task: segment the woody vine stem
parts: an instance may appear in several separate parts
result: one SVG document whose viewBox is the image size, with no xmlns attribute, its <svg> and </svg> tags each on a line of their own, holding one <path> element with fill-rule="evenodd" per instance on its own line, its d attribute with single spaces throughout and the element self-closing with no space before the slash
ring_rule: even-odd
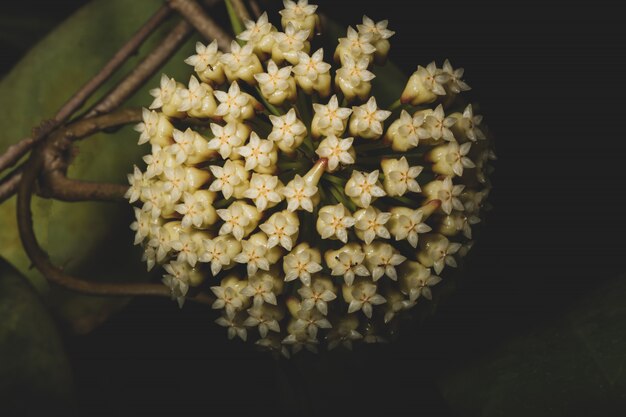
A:
<svg viewBox="0 0 626 417">
<path fill-rule="evenodd" d="M 140 121 L 142 112 L 138 109 L 118 109 L 128 98 L 159 70 L 192 33 L 194 29 L 209 41 L 215 40 L 225 50 L 229 49 L 232 36 L 222 28 L 208 14 L 207 9 L 216 4 L 219 0 L 204 0 L 202 5 L 194 0 L 168 0 L 119 50 L 104 67 L 65 103 L 51 120 L 46 120 L 33 130 L 32 135 L 9 147 L 0 157 L 0 172 L 5 174 L 0 180 L 0 203 L 17 193 L 17 218 L 19 231 L 25 251 L 33 264 L 50 282 L 80 293 L 105 296 L 134 296 L 139 295 L 169 297 L 171 291 L 160 283 L 105 283 L 88 281 L 65 273 L 51 262 L 46 252 L 39 244 L 34 234 L 31 204 L 33 192 L 43 197 L 66 201 L 113 201 L 122 200 L 128 186 L 124 185 L 81 181 L 68 178 L 66 174 L 71 160 L 71 151 L 74 141 L 84 139 L 102 130 Z M 151 34 L 172 16 L 174 11 L 183 18 L 165 37 L 157 49 L 150 53 L 110 91 L 92 107 L 80 115 L 76 115 L 83 105 L 136 51 Z M 242 0 L 231 0 L 228 5 L 243 19 L 249 18 L 249 12 Z M 199 292 L 188 296 L 190 300 L 205 303 L 212 303 L 214 296 Z M 252 0 L 247 5 L 256 17 L 260 14 L 258 5 Z M 26 156 L 25 162 L 19 163 Z"/>
</svg>

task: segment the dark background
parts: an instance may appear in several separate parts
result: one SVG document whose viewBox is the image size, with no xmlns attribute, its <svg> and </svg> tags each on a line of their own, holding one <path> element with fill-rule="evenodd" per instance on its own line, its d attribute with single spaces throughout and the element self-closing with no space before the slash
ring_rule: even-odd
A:
<svg viewBox="0 0 626 417">
<path fill-rule="evenodd" d="M 486 121 L 496 136 L 497 156 L 490 211 L 458 288 L 440 304 L 435 315 L 405 331 L 398 342 L 386 347 L 365 347 L 334 362 L 334 372 L 318 371 L 326 365 L 306 353 L 289 365 L 252 351 L 240 343 L 228 342 L 205 307 L 189 304 L 182 311 L 167 300 L 137 299 L 89 336 L 67 336 L 66 342 L 75 373 L 77 394 L 86 415 L 155 414 L 184 415 L 247 415 L 253 412 L 302 415 L 301 404 L 314 408 L 316 414 L 329 413 L 442 416 L 458 415 L 442 396 L 435 381 L 487 353 L 512 336 L 522 335 L 576 307 L 585 296 L 625 272 L 624 261 L 624 144 L 623 102 L 624 46 L 618 39 L 623 33 L 623 16 L 611 2 L 597 1 L 580 5 L 562 1 L 385 1 L 318 1 L 321 11 L 346 24 L 359 24 L 363 13 L 377 20 L 388 19 L 393 30 L 391 57 L 409 75 L 417 65 L 450 58 L 454 66 L 464 67 L 473 100 L 479 102 Z M 2 11 L 8 16 L 28 15 L 35 6 L 46 11 L 36 26 L 21 25 L 19 19 L 2 19 L 0 44 L 0 75 L 8 71 L 31 44 L 84 1 L 27 2 L 12 3 Z M 580 403 L 580 415 L 591 415 L 594 405 Z M 620 400 L 614 397 L 615 415 L 623 415 Z M 341 404 L 326 407 L 333 399 Z"/>
</svg>

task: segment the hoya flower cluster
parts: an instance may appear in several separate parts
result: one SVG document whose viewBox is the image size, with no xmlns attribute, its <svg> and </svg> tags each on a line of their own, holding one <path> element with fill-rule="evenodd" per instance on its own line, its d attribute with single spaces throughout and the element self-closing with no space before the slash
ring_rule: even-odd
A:
<svg viewBox="0 0 626 417">
<path fill-rule="evenodd" d="M 397 103 L 383 109 L 371 93 L 377 65 L 384 65 L 393 33 L 384 21 L 377 23 L 366 17 L 355 29 L 350 26 L 333 51 L 323 50 L 315 33 L 321 30 L 315 4 L 285 0 L 278 28 L 264 14 L 256 21 L 248 21 L 228 52 L 218 51 L 216 43 L 196 44 L 196 53 L 184 61 L 196 70 L 185 85 L 163 74 L 159 88 L 151 90 L 154 100 L 138 126 L 139 144 L 149 144 L 151 152 L 143 158 L 147 168 L 130 173 L 128 198 L 135 206 L 135 244 L 142 245 L 148 270 L 157 265 L 164 269 L 163 282 L 180 305 L 198 287 L 208 288 L 215 296 L 213 307 L 222 313 L 216 323 L 227 328 L 227 334 L 285 354 L 323 345 L 331 349 L 339 345 L 350 348 L 355 341 L 376 342 L 387 339 L 391 323 L 424 298 L 428 300 L 444 269 L 455 266 L 471 247 L 472 226 L 478 222 L 488 190 L 487 161 L 492 156 L 481 120 L 470 105 L 458 107 L 457 95 L 470 88 L 462 79 L 463 69 L 454 69 L 448 62 L 417 67 Z"/>
</svg>

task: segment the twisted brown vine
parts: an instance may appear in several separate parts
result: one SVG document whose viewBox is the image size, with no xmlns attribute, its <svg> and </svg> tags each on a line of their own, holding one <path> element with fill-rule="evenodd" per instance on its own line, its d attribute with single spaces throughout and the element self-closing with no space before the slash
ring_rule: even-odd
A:
<svg viewBox="0 0 626 417">
<path fill-rule="evenodd" d="M 138 295 L 170 297 L 170 290 L 159 283 L 92 282 L 67 274 L 51 262 L 47 253 L 39 244 L 34 233 L 31 203 L 33 193 L 63 201 L 116 201 L 122 199 L 127 189 L 127 185 L 91 182 L 71 179 L 66 176 L 70 161 L 69 154 L 74 141 L 86 138 L 102 130 L 140 121 L 142 112 L 138 109 L 115 110 L 151 77 L 169 59 L 191 34 L 194 28 L 207 40 L 216 40 L 222 49 L 228 50 L 233 37 L 216 23 L 209 15 L 203 6 L 194 0 L 167 0 L 118 51 L 97 74 L 67 100 L 51 120 L 45 121 L 33 130 L 33 134 L 11 146 L 0 156 L 0 172 L 11 168 L 30 152 L 27 160 L 0 179 L 0 203 L 17 193 L 17 219 L 20 236 L 25 250 L 32 263 L 50 282 L 70 290 L 85 294 L 105 296 L 134 296 Z M 172 16 L 172 10 L 184 17 L 165 37 L 158 47 L 146 56 L 132 71 L 89 110 L 68 123 L 71 118 L 111 75 L 122 66 L 151 34 Z M 201 292 L 188 294 L 190 300 L 210 304 L 214 296 Z M 242 1 L 234 1 L 234 8 L 240 16 L 248 19 L 249 13 Z M 250 6 L 255 16 L 259 14 L 257 2 L 251 2 Z M 206 6 L 213 6 L 219 0 L 204 0 Z"/>
</svg>

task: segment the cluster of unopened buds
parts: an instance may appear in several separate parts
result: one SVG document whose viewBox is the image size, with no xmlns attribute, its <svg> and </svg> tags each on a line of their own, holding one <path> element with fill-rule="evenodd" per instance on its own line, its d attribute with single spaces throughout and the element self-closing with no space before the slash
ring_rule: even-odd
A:
<svg viewBox="0 0 626 417">
<path fill-rule="evenodd" d="M 400 99 L 387 109 L 380 108 L 375 97 L 370 95 L 376 65 L 384 65 L 390 47 L 389 38 L 394 34 L 384 21 L 376 23 L 365 16 L 355 31 L 351 26 L 334 51 L 313 48 L 321 25 L 314 5 L 286 0 L 281 15 L 282 33 L 263 15 L 255 22 L 249 20 L 228 53 L 219 52 L 216 42 L 196 45 L 196 54 L 184 61 L 196 70 L 186 86 L 164 75 L 149 109 L 144 109 L 139 144 L 149 143 L 152 151 L 144 157 L 145 171 L 135 167 L 127 197 L 135 206 L 135 244 L 142 245 L 148 270 L 157 265 L 164 267 L 163 282 L 181 306 L 192 287 L 208 286 L 216 298 L 212 308 L 222 310 L 217 323 L 227 328 L 228 337 L 252 341 L 286 355 L 304 348 L 314 351 L 321 342 L 331 349 L 339 345 L 350 348 L 355 341 L 378 342 L 388 339 L 392 323 L 423 298 L 429 300 L 444 268 L 454 267 L 472 246 L 472 226 L 479 222 L 489 187 L 487 162 L 493 155 L 480 118 L 456 96 L 470 87 L 462 80 L 463 69 L 453 69 L 447 60 L 441 68 L 432 63 L 412 74 Z"/>
</svg>

